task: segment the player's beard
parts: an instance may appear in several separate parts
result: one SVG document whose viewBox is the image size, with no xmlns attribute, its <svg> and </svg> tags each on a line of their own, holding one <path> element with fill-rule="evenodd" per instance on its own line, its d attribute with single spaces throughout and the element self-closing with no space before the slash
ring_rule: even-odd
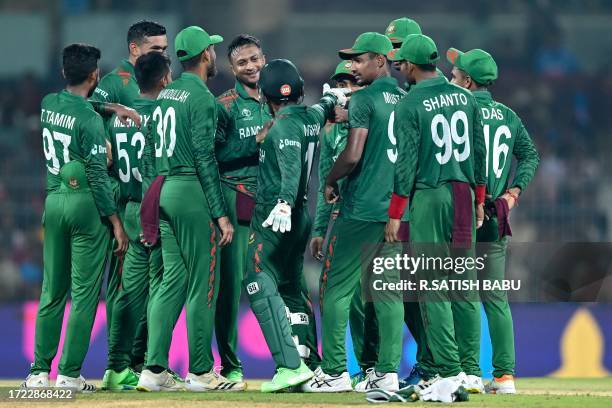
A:
<svg viewBox="0 0 612 408">
<path fill-rule="evenodd" d="M 210 65 L 208 66 L 207 73 L 207 77 L 209 78 L 214 77 L 217 73 L 216 61 L 214 60 L 212 60 Z"/>
</svg>

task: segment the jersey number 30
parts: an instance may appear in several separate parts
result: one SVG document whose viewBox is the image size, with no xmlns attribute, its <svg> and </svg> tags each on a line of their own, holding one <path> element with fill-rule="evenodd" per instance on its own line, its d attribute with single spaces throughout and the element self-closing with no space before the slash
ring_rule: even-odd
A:
<svg viewBox="0 0 612 408">
<path fill-rule="evenodd" d="M 156 131 L 160 141 L 155 141 L 155 157 L 162 157 L 163 148 L 166 147 L 166 151 L 167 157 L 172 157 L 174 148 L 176 143 L 176 118 L 175 109 L 172 107 L 168 107 L 164 113 L 159 105 L 153 112 L 153 119 L 157 124 Z"/>
</svg>

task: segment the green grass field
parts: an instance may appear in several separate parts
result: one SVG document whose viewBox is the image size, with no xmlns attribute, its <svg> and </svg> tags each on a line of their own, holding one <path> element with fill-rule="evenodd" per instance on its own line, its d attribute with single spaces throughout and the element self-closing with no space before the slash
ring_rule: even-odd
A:
<svg viewBox="0 0 612 408">
<path fill-rule="evenodd" d="M 319 394 L 261 394 L 258 389 L 261 381 L 249 381 L 249 390 L 241 393 L 194 393 L 182 392 L 178 393 L 102 392 L 78 395 L 75 402 L 28 403 L 9 401 L 5 398 L 7 387 L 18 387 L 19 381 L 3 381 L 0 406 L 32 407 L 53 407 L 64 406 L 75 407 L 90 406 L 98 408 L 139 407 L 162 407 L 166 408 L 183 407 L 252 407 L 260 408 L 277 407 L 299 407 L 304 408 L 367 404 L 364 394 L 351 393 L 327 395 Z M 484 395 L 470 395 L 470 401 L 461 403 L 459 407 L 501 407 L 524 408 L 574 407 L 587 408 L 595 407 L 608 408 L 612 407 L 612 378 L 584 379 L 525 378 L 517 380 L 517 388 L 521 394 L 512 396 Z M 411 403 L 411 407 L 435 406 L 435 403 Z"/>
</svg>

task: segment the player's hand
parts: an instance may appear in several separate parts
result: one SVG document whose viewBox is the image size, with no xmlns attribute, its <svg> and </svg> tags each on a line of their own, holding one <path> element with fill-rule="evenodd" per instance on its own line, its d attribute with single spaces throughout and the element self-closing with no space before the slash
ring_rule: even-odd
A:
<svg viewBox="0 0 612 408">
<path fill-rule="evenodd" d="M 512 188 L 507 190 L 501 197 L 505 199 L 507 202 L 509 210 L 513 210 L 511 209 L 516 205 L 518 197 L 521 191 L 519 187 L 514 187 Z"/>
<path fill-rule="evenodd" d="M 483 225 L 485 217 L 484 204 L 485 203 L 481 204 L 477 204 L 475 209 L 476 211 L 476 228 L 479 229 Z"/>
<path fill-rule="evenodd" d="M 280 231 L 282 233 L 291 231 L 291 208 L 287 202 L 280 200 L 279 201 L 270 213 L 268 217 L 261 225 L 265 228 L 272 226 L 272 230 L 275 232 Z"/>
<path fill-rule="evenodd" d="M 313 258 L 314 258 L 320 261 L 323 259 L 323 254 L 322 249 L 324 238 L 319 236 L 318 237 L 314 237 L 311 239 L 309 247 L 310 247 L 310 252 Z"/>
<path fill-rule="evenodd" d="M 154 245 L 149 242 L 145 240 L 143 231 L 139 234 L 140 242 L 141 244 L 147 248 L 150 248 L 154 246 Z"/>
<path fill-rule="evenodd" d="M 108 219 L 112 225 L 114 237 L 117 243 L 117 247 L 112 252 L 117 256 L 123 256 L 126 252 L 128 247 L 129 241 L 128 237 L 124 230 L 123 226 L 117 214 L 116 213 L 109 216 Z"/>
<path fill-rule="evenodd" d="M 256 135 L 256 143 L 258 144 L 263 143 L 270 129 L 274 123 L 274 120 L 270 120 L 264 124 L 262 128 Z"/>
<path fill-rule="evenodd" d="M 348 122 L 348 110 L 338 106 L 335 107 L 335 112 L 334 123 L 343 123 Z"/>
<path fill-rule="evenodd" d="M 332 184 L 326 184 L 324 193 L 326 202 L 330 204 L 336 203 L 340 196 L 339 193 L 339 189 L 337 184 L 336 182 Z"/>
<path fill-rule="evenodd" d="M 121 123 L 128 126 L 127 119 L 131 119 L 136 126 L 140 128 L 141 124 L 141 120 L 140 116 L 136 110 L 120 104 L 116 103 L 107 103 L 106 105 L 107 109 L 116 114 Z"/>
<path fill-rule="evenodd" d="M 219 229 L 221 233 L 221 237 L 218 245 L 222 247 L 231 243 L 233 238 L 234 228 L 227 216 L 217 218 L 217 224 Z"/>
<path fill-rule="evenodd" d="M 325 83 L 323 86 L 323 97 L 327 94 L 333 95 L 336 99 L 336 106 L 344 107 L 347 102 L 347 95 L 351 93 L 351 90 L 348 88 L 331 88 L 329 84 Z"/>
<path fill-rule="evenodd" d="M 398 234 L 399 229 L 401 224 L 401 219 L 396 219 L 390 218 L 387 222 L 385 226 L 385 231 L 384 233 L 385 237 L 385 241 L 391 243 L 399 241 Z"/>
</svg>

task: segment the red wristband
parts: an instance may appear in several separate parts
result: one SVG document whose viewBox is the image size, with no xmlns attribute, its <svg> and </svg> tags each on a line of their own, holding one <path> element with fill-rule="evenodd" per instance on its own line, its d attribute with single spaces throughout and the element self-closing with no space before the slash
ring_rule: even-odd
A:
<svg viewBox="0 0 612 408">
<path fill-rule="evenodd" d="M 477 185 L 475 188 L 475 201 L 477 205 L 484 204 L 485 199 L 486 187 L 485 185 Z"/>
<path fill-rule="evenodd" d="M 511 196 L 515 201 L 515 205 L 518 205 L 519 200 L 519 196 L 518 195 L 513 193 L 510 189 L 508 189 L 504 192 L 507 194 Z"/>
<path fill-rule="evenodd" d="M 408 198 L 394 193 L 392 195 L 388 212 L 389 218 L 394 219 L 401 219 L 405 209 L 408 202 Z"/>
</svg>

